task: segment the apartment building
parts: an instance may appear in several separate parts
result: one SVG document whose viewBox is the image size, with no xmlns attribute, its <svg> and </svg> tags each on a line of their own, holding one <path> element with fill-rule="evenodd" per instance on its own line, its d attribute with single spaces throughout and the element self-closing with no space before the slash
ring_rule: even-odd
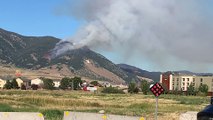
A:
<svg viewBox="0 0 213 120">
<path fill-rule="evenodd" d="M 160 83 L 169 90 L 171 91 L 174 90 L 183 91 L 187 91 L 187 87 L 191 84 L 194 85 L 195 88 L 199 88 L 200 85 L 204 84 L 208 85 L 208 91 L 210 95 L 213 91 L 213 76 L 202 75 L 198 75 L 186 74 L 175 72 L 165 72 L 160 75 Z"/>
</svg>

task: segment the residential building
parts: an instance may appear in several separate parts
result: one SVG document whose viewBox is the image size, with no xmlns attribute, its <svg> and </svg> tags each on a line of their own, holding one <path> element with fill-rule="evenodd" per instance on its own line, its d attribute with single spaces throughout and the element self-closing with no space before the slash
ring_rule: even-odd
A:
<svg viewBox="0 0 213 120">
<path fill-rule="evenodd" d="M 61 80 L 53 80 L 54 86 L 54 87 L 58 88 L 60 85 Z"/>
<path fill-rule="evenodd" d="M 0 79 L 0 89 L 4 89 L 3 88 L 6 83 L 6 80 Z"/>
<path fill-rule="evenodd" d="M 18 87 L 22 87 L 20 86 L 24 83 L 22 79 L 18 78 L 16 80 L 18 84 Z"/>
<path fill-rule="evenodd" d="M 211 95 L 213 91 L 213 76 L 201 75 L 186 74 L 175 72 L 166 72 L 160 75 L 160 82 L 166 89 L 170 91 L 174 90 L 183 91 L 187 91 L 187 89 L 191 83 L 195 88 L 199 88 L 200 85 L 204 84 L 208 85 L 208 94 Z"/>
<path fill-rule="evenodd" d="M 43 80 L 42 80 L 38 78 L 31 80 L 31 85 L 34 85 L 32 84 L 37 85 L 39 86 L 43 84 Z"/>
</svg>

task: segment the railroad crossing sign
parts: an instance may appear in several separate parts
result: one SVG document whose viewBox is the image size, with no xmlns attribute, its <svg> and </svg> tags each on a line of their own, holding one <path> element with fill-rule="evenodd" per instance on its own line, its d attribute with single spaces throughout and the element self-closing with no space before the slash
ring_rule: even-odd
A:
<svg viewBox="0 0 213 120">
<path fill-rule="evenodd" d="M 153 85 L 150 89 L 153 94 L 157 97 L 161 95 L 164 91 L 164 88 L 158 83 L 157 83 Z"/>
</svg>

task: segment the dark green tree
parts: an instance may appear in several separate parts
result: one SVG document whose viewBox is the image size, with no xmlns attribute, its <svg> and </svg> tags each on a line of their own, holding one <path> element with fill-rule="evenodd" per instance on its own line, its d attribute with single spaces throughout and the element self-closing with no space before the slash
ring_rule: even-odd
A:
<svg viewBox="0 0 213 120">
<path fill-rule="evenodd" d="M 195 89 L 193 85 L 194 84 L 190 84 L 187 88 L 187 95 L 195 95 L 196 93 L 195 94 Z"/>
<path fill-rule="evenodd" d="M 198 89 L 200 89 L 198 90 L 206 95 L 207 95 L 208 91 L 208 85 L 204 84 L 203 84 L 201 85 L 200 85 Z"/>
<path fill-rule="evenodd" d="M 38 85 L 32 84 L 31 86 L 32 90 L 36 90 L 40 87 Z"/>
<path fill-rule="evenodd" d="M 148 95 L 147 94 L 149 90 L 149 84 L 146 80 L 142 80 L 141 85 L 141 89 L 144 95 Z"/>
<path fill-rule="evenodd" d="M 99 86 L 99 85 L 98 81 L 92 81 L 89 83 L 95 86 Z"/>
<path fill-rule="evenodd" d="M 178 95 L 179 93 L 178 88 L 176 87 L 173 93 L 174 95 Z"/>
<path fill-rule="evenodd" d="M 12 89 L 12 83 L 8 80 L 7 79 L 6 83 L 3 88 L 6 89 Z"/>
<path fill-rule="evenodd" d="M 72 88 L 73 90 L 77 90 L 81 89 L 80 84 L 82 84 L 82 81 L 80 77 L 74 77 L 74 79 L 73 77 L 71 82 Z"/>
<path fill-rule="evenodd" d="M 43 82 L 43 87 L 44 89 L 53 90 L 54 89 L 54 85 L 55 85 L 52 79 L 46 78 L 42 78 Z"/>
<path fill-rule="evenodd" d="M 70 86 L 71 88 L 71 84 L 70 84 L 72 80 L 71 78 L 65 77 L 61 79 L 63 80 L 60 81 L 60 85 L 59 88 L 64 90 L 69 88 Z"/>
<path fill-rule="evenodd" d="M 21 84 L 21 90 L 26 90 L 26 88 L 25 84 Z"/>
<path fill-rule="evenodd" d="M 131 93 L 138 93 L 139 92 L 139 88 L 137 86 L 135 82 L 130 82 L 128 86 L 128 92 Z"/>
<path fill-rule="evenodd" d="M 18 83 L 17 82 L 15 78 L 14 78 L 11 83 L 12 84 L 12 88 L 15 89 L 19 89 Z"/>
</svg>

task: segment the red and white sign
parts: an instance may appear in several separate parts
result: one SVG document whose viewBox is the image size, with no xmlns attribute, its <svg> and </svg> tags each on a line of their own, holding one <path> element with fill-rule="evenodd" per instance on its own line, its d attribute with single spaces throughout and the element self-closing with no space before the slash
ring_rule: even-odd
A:
<svg viewBox="0 0 213 120">
<path fill-rule="evenodd" d="M 150 89 L 155 96 L 157 97 L 161 95 L 164 91 L 164 88 L 158 83 L 157 83 L 153 85 Z"/>
</svg>

